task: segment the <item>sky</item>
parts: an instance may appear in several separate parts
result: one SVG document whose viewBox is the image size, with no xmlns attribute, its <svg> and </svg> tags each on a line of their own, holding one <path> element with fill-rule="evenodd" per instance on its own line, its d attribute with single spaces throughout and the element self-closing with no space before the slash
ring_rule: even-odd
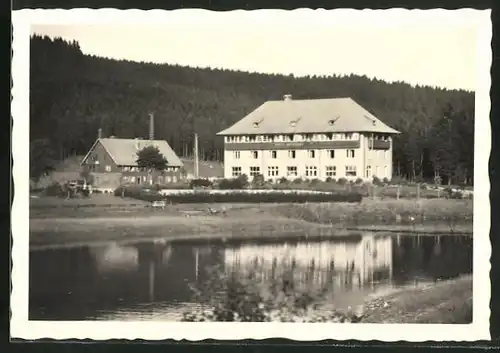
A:
<svg viewBox="0 0 500 353">
<path fill-rule="evenodd" d="M 296 76 L 315 75 L 339 75 L 358 74 L 391 82 L 396 81 L 453 89 L 475 90 L 477 68 L 477 33 L 474 21 L 453 21 L 449 23 L 438 18 L 431 18 L 425 21 L 399 21 L 397 25 L 380 25 L 342 22 L 314 21 L 304 22 L 281 20 L 278 15 L 271 21 L 259 21 L 254 18 L 239 21 L 229 14 L 216 21 L 176 21 L 161 23 L 114 23 L 38 24 L 30 26 L 32 33 L 78 41 L 83 53 L 112 58 L 161 63 L 177 64 L 185 66 L 221 68 L 266 73 L 292 74 Z"/>
</svg>

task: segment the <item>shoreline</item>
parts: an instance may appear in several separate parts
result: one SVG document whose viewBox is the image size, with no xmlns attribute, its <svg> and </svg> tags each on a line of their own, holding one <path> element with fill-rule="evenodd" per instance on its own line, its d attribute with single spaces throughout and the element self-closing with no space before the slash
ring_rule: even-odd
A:
<svg viewBox="0 0 500 353">
<path fill-rule="evenodd" d="M 136 242 L 161 240 L 167 242 L 186 242 L 197 244 L 237 243 L 255 241 L 300 241 L 309 240 L 313 241 L 343 239 L 361 237 L 362 233 L 374 233 L 391 236 L 412 234 L 416 236 L 451 235 L 472 236 L 472 225 L 464 225 L 450 232 L 447 224 L 434 224 L 420 225 L 415 227 L 408 225 L 382 225 L 367 227 L 341 224 L 327 225 L 282 217 L 238 218 L 229 219 L 216 216 L 200 216 L 190 217 L 187 222 L 185 217 L 179 216 L 151 216 L 147 217 L 121 218 L 61 218 L 30 220 L 30 248 L 34 250 L 46 248 L 57 248 L 74 246 L 103 244 L 111 242 Z"/>
<path fill-rule="evenodd" d="M 333 239 L 363 233 L 430 235 L 472 235 L 473 230 L 472 213 L 472 201 L 437 201 L 413 202 L 405 200 L 378 201 L 368 200 L 359 204 L 339 203 L 316 203 L 294 204 L 279 203 L 269 204 L 188 204 L 168 206 L 164 209 L 153 209 L 144 203 L 142 207 L 137 205 L 137 200 L 126 200 L 107 196 L 102 198 L 106 206 L 96 207 L 75 207 L 76 201 L 71 199 L 71 206 L 67 207 L 65 202 L 60 208 L 30 207 L 29 231 L 30 247 L 63 247 L 77 244 L 111 242 L 135 241 L 161 239 L 166 241 L 215 242 L 266 240 L 272 241 L 289 240 L 317 240 Z M 116 202 L 115 207 L 107 206 L 112 201 Z"/>
<path fill-rule="evenodd" d="M 364 310 L 360 323 L 394 323 L 398 324 L 407 323 L 463 324 L 470 324 L 472 320 L 472 280 L 472 275 L 463 275 L 456 278 L 442 281 L 420 287 L 401 288 L 385 294 L 377 295 L 367 298 L 362 306 Z"/>
</svg>

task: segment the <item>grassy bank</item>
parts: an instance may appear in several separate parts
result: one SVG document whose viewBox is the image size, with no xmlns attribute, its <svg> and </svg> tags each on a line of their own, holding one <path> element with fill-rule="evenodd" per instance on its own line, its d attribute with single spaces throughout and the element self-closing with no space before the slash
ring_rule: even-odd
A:
<svg viewBox="0 0 500 353">
<path fill-rule="evenodd" d="M 360 204 L 324 204 L 320 203 L 300 205 L 278 205 L 275 210 L 286 217 L 305 220 L 309 222 L 334 224 L 375 225 L 383 224 L 424 225 L 430 222 L 441 221 L 452 229 L 456 225 L 466 223 L 472 224 L 473 210 L 473 200 L 460 200 L 440 199 L 412 201 L 413 200 L 374 200 L 366 199 Z"/>
<path fill-rule="evenodd" d="M 452 324 L 466 324 L 472 322 L 472 276 L 468 275 L 455 279 L 439 282 L 434 285 L 429 285 L 422 288 L 412 288 L 402 289 L 393 293 L 367 300 L 364 306 L 363 316 L 361 322 L 372 323 L 429 323 Z"/>
<path fill-rule="evenodd" d="M 357 204 L 342 203 L 274 204 L 194 204 L 172 205 L 163 210 L 156 210 L 144 205 L 118 204 L 109 205 L 104 203 L 106 199 L 101 199 L 103 206 L 75 206 L 76 201 L 56 207 L 46 207 L 45 201 L 37 200 L 38 208 L 34 203 L 30 209 L 30 241 L 32 245 L 66 244 L 82 242 L 161 238 L 172 239 L 212 240 L 219 239 L 250 239 L 259 238 L 274 239 L 290 237 L 322 237 L 345 236 L 357 230 L 374 231 L 392 231 L 448 234 L 449 233 L 472 233 L 472 200 L 426 200 L 418 204 L 406 200 L 374 202 L 370 200 Z M 211 213 L 222 208 L 225 209 L 225 216 Z M 110 195 L 103 198 L 116 199 Z"/>
</svg>

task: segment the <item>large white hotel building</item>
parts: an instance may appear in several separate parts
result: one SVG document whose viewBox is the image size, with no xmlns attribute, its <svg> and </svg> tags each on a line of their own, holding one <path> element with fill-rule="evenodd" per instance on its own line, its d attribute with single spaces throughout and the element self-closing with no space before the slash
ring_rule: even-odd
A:
<svg viewBox="0 0 500 353">
<path fill-rule="evenodd" d="M 268 101 L 230 127 L 217 134 L 224 137 L 224 178 L 235 178 L 242 174 L 252 177 L 259 174 L 263 175 L 265 179 L 296 178 L 324 180 L 328 178 L 336 179 L 345 178 L 349 180 L 360 178 L 369 181 L 374 177 L 391 179 L 392 171 L 393 135 L 400 133 L 385 124 L 350 98 L 319 99 L 307 100 L 293 100 L 291 95 L 285 95 L 283 101 Z"/>
</svg>

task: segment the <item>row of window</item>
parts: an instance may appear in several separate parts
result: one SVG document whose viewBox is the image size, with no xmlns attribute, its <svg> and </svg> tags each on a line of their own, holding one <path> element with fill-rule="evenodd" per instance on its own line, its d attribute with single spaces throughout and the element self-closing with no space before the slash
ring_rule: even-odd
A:
<svg viewBox="0 0 500 353">
<path fill-rule="evenodd" d="M 126 166 L 121 168 L 122 173 L 123 172 L 146 172 L 148 168 L 132 167 Z M 98 167 L 99 166 L 93 165 L 88 165 L 88 167 L 91 172 L 95 172 Z M 111 172 L 112 168 L 110 165 L 106 165 L 104 168 L 106 172 Z M 167 171 L 175 171 L 175 167 L 168 167 L 164 170 Z"/>
<path fill-rule="evenodd" d="M 128 183 L 139 183 L 137 184 L 145 183 L 148 181 L 147 176 L 123 176 L 122 178 L 123 182 Z M 174 176 L 158 176 L 155 180 L 155 182 L 159 184 L 168 183 L 174 183 L 178 181 L 178 180 L 177 176 L 173 175 Z"/>
<path fill-rule="evenodd" d="M 230 143 L 260 142 L 283 142 L 306 141 L 323 141 L 346 140 L 359 140 L 359 133 L 338 133 L 326 132 L 328 133 L 314 134 L 310 133 L 302 134 L 269 135 L 249 135 L 227 136 L 225 138 L 225 142 Z M 371 135 L 368 137 L 378 140 L 389 141 L 389 135 L 381 134 L 374 134 L 373 137 Z"/>
<path fill-rule="evenodd" d="M 318 177 L 318 166 L 305 166 L 305 177 Z M 280 170 L 278 166 L 267 166 L 267 177 L 277 177 L 281 175 Z M 297 166 L 286 166 L 286 173 L 282 176 L 291 177 L 296 177 L 299 175 Z M 325 177 L 337 177 L 337 166 L 325 166 Z M 356 176 L 357 174 L 356 166 L 345 166 L 345 176 Z M 252 177 L 262 174 L 260 166 L 251 166 L 249 169 L 249 175 Z M 236 166 L 232 168 L 232 177 L 237 177 L 243 174 L 242 167 Z"/>
<path fill-rule="evenodd" d="M 375 153 L 375 157 L 387 159 L 390 151 L 384 150 L 376 150 L 372 153 Z M 346 150 L 346 158 L 355 158 L 356 154 L 354 148 Z M 268 151 L 271 159 L 277 159 L 279 155 L 278 151 L 272 150 L 273 151 Z M 263 151 L 251 151 L 252 159 L 258 159 L 260 153 L 266 153 Z M 308 150 L 307 153 L 309 158 L 316 158 L 317 153 L 316 150 Z M 288 150 L 288 158 L 295 159 L 297 154 L 295 150 Z M 233 151 L 233 156 L 236 160 L 241 158 L 241 151 Z M 328 155 L 331 159 L 335 158 L 336 150 L 328 150 Z"/>
<path fill-rule="evenodd" d="M 318 177 L 318 166 L 305 166 L 305 177 Z M 280 177 L 280 170 L 278 166 L 267 166 L 267 177 Z M 346 165 L 344 176 L 351 177 L 357 177 L 357 167 L 352 165 Z M 297 166 L 286 166 L 286 173 L 282 176 L 291 177 L 296 177 L 299 175 Z M 337 177 L 337 166 L 325 166 L 325 177 Z M 260 166 L 251 166 L 249 169 L 249 175 L 252 177 L 262 174 Z M 242 167 L 236 166 L 232 168 L 232 177 L 237 177 L 243 174 Z M 368 178 L 372 176 L 371 166 L 367 166 L 366 171 L 366 177 Z M 388 170 L 387 166 L 384 166 L 384 172 L 383 176 L 388 177 Z M 375 175 L 380 176 L 380 170 L 377 165 Z"/>
<path fill-rule="evenodd" d="M 347 149 L 346 152 L 346 158 L 355 158 L 355 149 Z M 307 153 L 309 158 L 316 158 L 317 152 L 316 150 L 308 150 Z M 278 159 L 278 151 L 274 150 L 269 151 L 271 159 Z M 288 158 L 295 159 L 296 157 L 296 150 L 288 150 Z M 252 158 L 257 159 L 259 158 L 259 152 L 265 153 L 262 151 L 251 151 Z M 241 158 L 241 151 L 233 151 L 233 156 L 236 160 Z M 328 150 L 328 155 L 331 159 L 335 158 L 335 150 Z"/>
</svg>

